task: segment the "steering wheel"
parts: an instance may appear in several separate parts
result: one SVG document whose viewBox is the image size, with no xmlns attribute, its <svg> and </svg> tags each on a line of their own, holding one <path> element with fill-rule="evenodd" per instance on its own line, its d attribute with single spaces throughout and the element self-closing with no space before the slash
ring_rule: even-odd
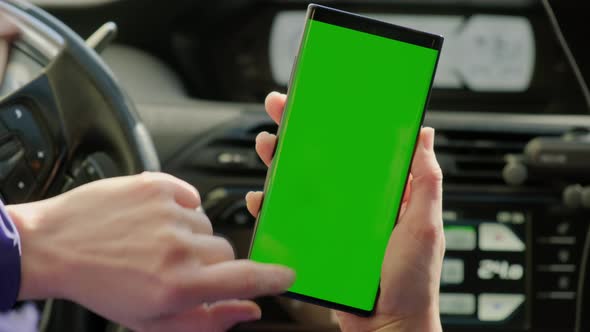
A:
<svg viewBox="0 0 590 332">
<path fill-rule="evenodd" d="M 29 82 L 0 98 L 0 189 L 4 202 L 12 204 L 41 199 L 66 191 L 78 185 L 107 176 L 130 175 L 145 171 L 159 171 L 159 162 L 151 138 L 138 116 L 131 101 L 121 89 L 113 75 L 95 51 L 86 45 L 80 37 L 58 20 L 39 8 L 19 0 L 0 0 L 0 11 L 18 27 L 20 35 L 13 43 L 12 47 L 25 54 L 40 65 L 41 70 Z M 87 329 L 73 328 L 79 332 Z"/>
</svg>

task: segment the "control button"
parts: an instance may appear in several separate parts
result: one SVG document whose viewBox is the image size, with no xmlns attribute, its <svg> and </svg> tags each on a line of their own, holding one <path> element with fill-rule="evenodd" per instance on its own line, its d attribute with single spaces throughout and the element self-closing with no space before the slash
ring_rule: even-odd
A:
<svg viewBox="0 0 590 332">
<path fill-rule="evenodd" d="M 525 220 L 526 222 L 525 214 L 521 212 L 514 212 L 512 215 L 512 222 L 515 224 L 524 224 Z"/>
<path fill-rule="evenodd" d="M 240 226 L 249 225 L 253 223 L 253 219 L 246 209 L 241 209 L 243 210 L 236 211 L 231 217 L 231 221 L 236 225 Z"/>
<path fill-rule="evenodd" d="M 441 284 L 451 285 L 455 285 L 463 283 L 464 279 L 464 264 L 463 260 L 459 259 L 454 259 L 448 258 L 450 259 L 444 259 L 443 263 L 441 279 Z"/>
<path fill-rule="evenodd" d="M 240 201 L 227 208 L 225 212 L 221 214 L 219 219 L 231 224 L 238 226 L 250 226 L 254 224 L 255 220 L 252 216 L 248 211 L 244 202 Z"/>
<path fill-rule="evenodd" d="M 567 235 L 571 228 L 571 226 L 569 222 L 563 221 L 565 222 L 560 222 L 556 227 L 556 233 L 561 236 Z"/>
<path fill-rule="evenodd" d="M 476 308 L 476 302 L 475 295 L 471 294 L 451 293 L 441 293 L 439 302 L 440 306 L 440 313 L 444 315 L 471 315 L 475 314 Z"/>
<path fill-rule="evenodd" d="M 26 165 L 25 161 L 21 161 L 7 179 L 7 180 L 3 187 L 3 195 L 7 198 L 8 202 L 12 204 L 25 202 L 29 197 L 35 188 L 36 184 L 32 173 Z"/>
<path fill-rule="evenodd" d="M 446 250 L 465 251 L 470 251 L 476 249 L 476 232 L 474 227 L 468 226 L 448 226 L 444 228 L 446 244 Z"/>
<path fill-rule="evenodd" d="M 11 107 L 4 111 L 0 112 L 0 117 L 6 126 L 12 131 L 22 136 L 25 141 L 24 144 L 26 151 L 27 158 L 30 162 L 28 166 L 32 169 L 35 175 L 39 175 L 44 169 L 51 164 L 52 155 L 48 144 L 48 140 L 41 134 L 40 128 L 31 111 L 22 105 L 17 105 Z"/>
<path fill-rule="evenodd" d="M 525 298 L 524 294 L 481 294 L 478 299 L 478 319 L 482 321 L 497 322 L 505 320 L 511 316 L 524 302 Z"/>
<path fill-rule="evenodd" d="M 501 211 L 497 213 L 497 218 L 496 216 L 497 221 L 503 223 L 507 223 L 511 222 L 512 218 L 512 214 L 508 211 Z"/>
<path fill-rule="evenodd" d="M 247 162 L 247 158 L 244 154 L 238 153 L 224 152 L 219 154 L 217 159 L 219 164 L 225 165 L 232 164 L 237 165 L 241 165 Z"/>
<path fill-rule="evenodd" d="M 0 142 L 0 160 L 5 160 L 13 156 L 19 152 L 23 150 L 22 146 L 18 140 L 16 138 L 12 137 L 12 138 L 5 139 L 1 144 Z"/>
<path fill-rule="evenodd" d="M 16 131 L 23 134 L 36 134 L 40 131 L 30 111 L 23 106 L 17 105 L 18 106 L 13 106 L 6 110 L 0 112 L 0 117 L 5 125 L 9 130 Z"/>
<path fill-rule="evenodd" d="M 524 224 L 526 220 L 525 213 L 521 212 L 499 211 L 496 215 L 496 220 L 501 223 L 514 224 L 521 225 L 519 224 Z"/>
<path fill-rule="evenodd" d="M 458 219 L 458 214 L 456 211 L 448 210 L 444 210 L 443 213 L 443 220 L 446 222 L 453 221 L 457 221 Z"/>
<path fill-rule="evenodd" d="M 571 280 L 569 276 L 560 276 L 557 282 L 558 285 L 557 285 L 560 290 L 565 290 L 570 289 L 571 283 L 572 285 Z"/>
<path fill-rule="evenodd" d="M 46 149 L 40 148 L 38 146 L 38 148 L 30 153 L 30 163 L 29 163 L 32 170 L 37 174 L 41 172 L 45 167 L 47 165 L 49 165 L 48 161 L 48 153 Z"/>
<path fill-rule="evenodd" d="M 481 250 L 486 251 L 522 252 L 525 250 L 525 245 L 510 228 L 505 225 L 498 223 L 483 223 L 479 225 L 479 246 Z"/>
<path fill-rule="evenodd" d="M 561 249 L 557 252 L 557 256 L 559 263 L 564 264 L 569 263 L 571 258 L 570 250 L 566 249 Z"/>
<path fill-rule="evenodd" d="M 535 289 L 539 292 L 562 292 L 575 291 L 577 288 L 577 274 L 574 272 L 537 272 L 535 275 Z"/>
<path fill-rule="evenodd" d="M 89 158 L 83 161 L 81 165 L 72 172 L 73 178 L 76 183 L 75 187 L 98 180 L 107 177 L 103 173 L 100 167 L 95 160 Z"/>
<path fill-rule="evenodd" d="M 60 193 L 63 193 L 73 189 L 75 186 L 75 182 L 73 178 L 69 176 L 65 176 L 65 180 L 61 189 Z"/>
<path fill-rule="evenodd" d="M 14 139 L 10 139 L 0 145 L 0 180 L 5 180 L 8 176 L 23 159 L 25 154 L 21 144 L 18 140 Z"/>
<path fill-rule="evenodd" d="M 0 123 L 0 137 L 2 137 L 9 134 L 9 132 L 8 127 L 7 129 L 1 121 Z"/>
</svg>

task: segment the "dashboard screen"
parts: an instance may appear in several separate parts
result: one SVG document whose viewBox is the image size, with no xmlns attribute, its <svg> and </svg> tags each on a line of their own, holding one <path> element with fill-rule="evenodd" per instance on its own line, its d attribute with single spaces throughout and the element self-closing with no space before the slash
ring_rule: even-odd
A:
<svg viewBox="0 0 590 332">
<path fill-rule="evenodd" d="M 526 18 L 518 16 L 484 15 L 480 14 L 468 17 L 457 16 L 375 14 L 366 15 L 383 21 L 424 31 L 432 31 L 445 36 L 445 49 L 442 53 L 434 84 L 434 88 L 453 89 L 467 89 L 477 92 L 522 92 L 528 89 L 534 74 L 535 60 L 535 42 L 532 26 Z M 272 26 L 269 47 L 271 70 L 273 78 L 278 85 L 286 86 L 297 50 L 303 27 L 305 11 L 283 11 L 276 15 Z"/>
</svg>

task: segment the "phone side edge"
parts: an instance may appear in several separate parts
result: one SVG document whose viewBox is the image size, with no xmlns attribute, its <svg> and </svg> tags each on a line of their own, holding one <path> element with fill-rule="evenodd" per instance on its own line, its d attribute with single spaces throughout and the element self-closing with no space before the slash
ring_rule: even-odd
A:
<svg viewBox="0 0 590 332">
<path fill-rule="evenodd" d="M 296 75 L 300 61 L 299 61 L 309 29 L 310 19 L 317 8 L 319 6 L 312 3 L 309 4 L 305 19 L 305 23 L 302 35 L 300 40 L 299 45 L 292 68 L 287 89 L 287 98 L 285 104 L 285 108 L 278 126 L 277 133 L 277 141 L 273 151 L 273 159 L 268 168 L 263 189 L 263 194 L 258 215 L 256 217 L 247 257 L 248 259 L 252 259 L 252 251 L 256 238 L 258 227 L 260 220 L 261 214 L 265 200 L 266 193 L 271 184 L 271 175 L 275 166 L 277 158 L 274 157 L 285 126 L 282 125 L 287 114 L 291 110 L 288 106 L 291 98 L 292 98 L 292 84 Z"/>
</svg>

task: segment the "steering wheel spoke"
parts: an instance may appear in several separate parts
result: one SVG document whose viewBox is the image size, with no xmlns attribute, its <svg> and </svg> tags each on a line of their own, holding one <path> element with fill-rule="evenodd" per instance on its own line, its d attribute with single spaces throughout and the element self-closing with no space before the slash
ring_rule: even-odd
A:
<svg viewBox="0 0 590 332">
<path fill-rule="evenodd" d="M 67 185 L 91 155 L 98 153 L 107 156 L 118 171 L 113 173 L 120 175 L 134 174 L 146 170 L 159 171 L 159 162 L 151 139 L 137 115 L 131 102 L 118 85 L 112 74 L 98 55 L 77 35 L 56 19 L 34 6 L 24 6 L 19 2 L 0 2 L 0 9 L 13 20 L 20 31 L 19 45 L 29 53 L 39 55 L 36 61 L 45 64 L 42 72 L 32 81 L 0 100 L 0 176 L 0 190 L 8 203 L 19 203 L 42 198 L 60 193 L 62 189 L 72 187 Z"/>
</svg>

